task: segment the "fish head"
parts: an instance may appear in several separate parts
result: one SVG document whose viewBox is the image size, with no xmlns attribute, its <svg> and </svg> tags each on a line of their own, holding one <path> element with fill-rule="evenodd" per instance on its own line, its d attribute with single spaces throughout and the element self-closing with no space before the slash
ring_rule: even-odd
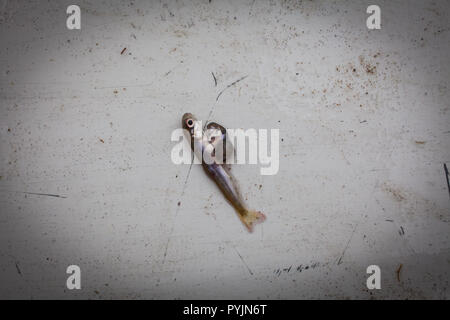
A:
<svg viewBox="0 0 450 320">
<path fill-rule="evenodd" d="M 185 113 L 182 117 L 182 128 L 185 129 L 189 131 L 193 131 L 195 124 L 197 120 L 195 116 L 191 113 Z"/>
<path fill-rule="evenodd" d="M 197 119 L 193 114 L 189 113 L 185 113 L 182 118 L 182 128 L 184 129 L 184 133 L 189 142 L 190 140 L 191 142 L 191 146 L 194 151 L 194 142 L 197 141 L 202 141 L 202 126 L 201 121 L 197 120 Z"/>
<path fill-rule="evenodd" d="M 189 113 L 185 113 L 182 118 L 182 128 L 185 129 L 185 132 L 188 133 L 191 138 L 196 139 L 201 139 L 202 137 L 202 125 L 201 121 L 196 118 L 193 114 Z"/>
</svg>

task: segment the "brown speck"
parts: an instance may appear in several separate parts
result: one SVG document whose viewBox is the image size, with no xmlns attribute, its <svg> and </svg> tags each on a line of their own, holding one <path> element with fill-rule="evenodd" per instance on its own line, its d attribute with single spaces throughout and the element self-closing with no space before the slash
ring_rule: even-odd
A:
<svg viewBox="0 0 450 320">
<path fill-rule="evenodd" d="M 124 47 L 126 48 L 123 48 L 120 54 L 122 55 L 126 50 L 128 48 Z"/>
<path fill-rule="evenodd" d="M 376 70 L 376 66 L 372 66 L 368 65 L 366 67 L 366 72 L 370 74 L 375 74 Z"/>
<path fill-rule="evenodd" d="M 99 141 L 102 143 L 106 142 L 102 139 L 100 138 L 99 138 Z"/>
<path fill-rule="evenodd" d="M 114 90 L 113 93 L 116 94 L 118 93 L 118 90 Z"/>
<path fill-rule="evenodd" d="M 385 185 L 383 188 L 383 190 L 391 194 L 394 198 L 396 200 L 400 202 L 406 199 L 406 196 L 399 190 L 389 186 Z"/>
<path fill-rule="evenodd" d="M 416 144 L 422 145 L 426 143 L 426 141 L 415 141 Z"/>
<path fill-rule="evenodd" d="M 177 204 L 179 207 L 181 204 L 180 200 Z"/>
</svg>

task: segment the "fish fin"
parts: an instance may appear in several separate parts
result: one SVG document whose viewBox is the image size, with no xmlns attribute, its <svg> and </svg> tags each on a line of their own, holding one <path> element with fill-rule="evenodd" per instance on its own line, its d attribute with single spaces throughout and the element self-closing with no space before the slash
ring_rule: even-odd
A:
<svg viewBox="0 0 450 320">
<path fill-rule="evenodd" d="M 258 223 L 265 221 L 266 217 L 263 213 L 259 211 L 250 210 L 246 210 L 241 214 L 239 215 L 241 220 L 244 224 L 249 232 L 253 232 L 253 226 Z"/>
</svg>

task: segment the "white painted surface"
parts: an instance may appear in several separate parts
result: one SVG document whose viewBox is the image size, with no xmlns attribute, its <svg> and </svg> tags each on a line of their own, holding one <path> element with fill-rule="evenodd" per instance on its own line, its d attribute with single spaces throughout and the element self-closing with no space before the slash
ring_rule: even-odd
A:
<svg viewBox="0 0 450 320">
<path fill-rule="evenodd" d="M 79 2 L 82 13 L 81 31 L 65 29 L 66 7 L 73 3 L 4 2 L 0 31 L 1 90 L 0 129 L 0 298 L 388 298 L 449 298 L 450 204 L 442 163 L 450 161 L 449 81 L 450 77 L 450 7 L 447 1 L 378 1 L 382 12 L 382 30 L 366 30 L 367 3 L 356 1 L 271 1 L 225 1 L 105 3 Z M 194 166 L 187 180 L 188 165 L 176 166 L 170 161 L 171 131 L 178 127 L 184 111 L 205 119 L 213 109 L 211 119 L 231 128 L 280 128 L 280 170 L 276 176 L 261 176 L 257 165 L 232 168 L 251 207 L 265 212 L 268 220 L 252 234 L 247 233 L 228 204 L 199 166 Z M 79 265 L 82 273 L 82 290 L 70 291 L 65 288 L 67 265 Z M 382 290 L 366 289 L 366 267 L 372 264 L 381 266 Z M 225 87 L 245 74 L 249 77 L 227 90 L 216 103 L 216 95 Z M 23 192 L 58 194 L 67 198 L 32 195 Z M 395 272 L 402 263 L 399 282 Z M 216 88 L 211 73 L 217 76 Z"/>
</svg>

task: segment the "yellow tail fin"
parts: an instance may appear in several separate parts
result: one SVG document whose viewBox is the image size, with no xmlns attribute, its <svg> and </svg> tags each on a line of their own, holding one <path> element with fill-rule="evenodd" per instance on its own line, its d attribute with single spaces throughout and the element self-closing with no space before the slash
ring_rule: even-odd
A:
<svg viewBox="0 0 450 320">
<path fill-rule="evenodd" d="M 246 210 L 240 214 L 239 215 L 240 218 L 250 233 L 251 232 L 253 231 L 253 227 L 255 224 L 263 222 L 266 218 L 266 217 L 262 212 L 258 211 L 248 210 Z"/>
</svg>

